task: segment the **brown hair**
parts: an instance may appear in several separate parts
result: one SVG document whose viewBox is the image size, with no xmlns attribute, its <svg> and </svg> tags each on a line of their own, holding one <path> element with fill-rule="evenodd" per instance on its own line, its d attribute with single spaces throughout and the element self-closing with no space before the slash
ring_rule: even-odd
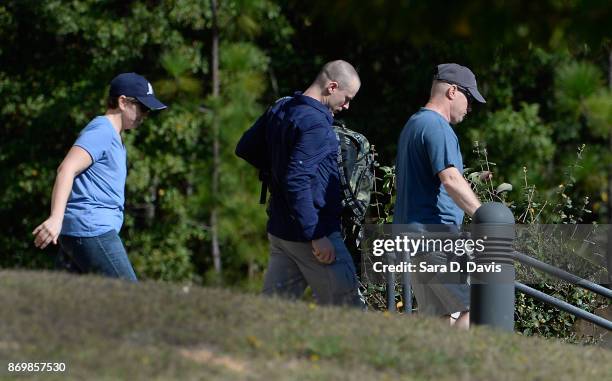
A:
<svg viewBox="0 0 612 381">
<path fill-rule="evenodd" d="M 110 94 L 107 98 L 107 100 L 106 104 L 108 109 L 115 109 L 119 107 L 119 103 L 118 101 L 119 97 L 117 96 L 110 96 Z"/>
</svg>

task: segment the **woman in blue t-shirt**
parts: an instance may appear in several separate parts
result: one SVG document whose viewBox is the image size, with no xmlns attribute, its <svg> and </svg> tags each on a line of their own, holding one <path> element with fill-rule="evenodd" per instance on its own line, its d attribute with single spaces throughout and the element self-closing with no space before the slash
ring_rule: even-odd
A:
<svg viewBox="0 0 612 381">
<path fill-rule="evenodd" d="M 149 111 L 165 109 L 165 105 L 155 98 L 152 87 L 144 77 L 134 73 L 122 73 L 111 81 L 106 114 L 93 119 L 82 131 L 59 167 L 52 194 L 51 213 L 48 219 L 33 230 L 35 247 L 43 249 L 50 243 L 60 244 L 58 263 L 76 272 L 85 273 L 92 272 L 133 281 L 137 279 L 122 242 L 118 234 L 123 223 L 124 193 L 127 171 L 126 152 L 121 135 L 123 131 L 135 128 L 140 124 Z"/>
</svg>

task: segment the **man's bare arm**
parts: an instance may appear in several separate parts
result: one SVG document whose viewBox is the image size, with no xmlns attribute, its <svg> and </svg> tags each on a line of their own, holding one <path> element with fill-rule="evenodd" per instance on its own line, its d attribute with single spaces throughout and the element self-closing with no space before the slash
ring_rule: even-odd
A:
<svg viewBox="0 0 612 381">
<path fill-rule="evenodd" d="M 478 198 L 471 188 L 469 184 L 455 167 L 449 167 L 437 173 L 442 184 L 455 203 L 470 216 L 472 216 L 481 204 Z"/>
</svg>

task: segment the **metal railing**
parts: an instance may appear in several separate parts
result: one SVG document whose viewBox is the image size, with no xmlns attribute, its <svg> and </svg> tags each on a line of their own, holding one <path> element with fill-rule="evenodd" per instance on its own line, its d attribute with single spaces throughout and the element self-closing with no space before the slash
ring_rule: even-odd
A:
<svg viewBox="0 0 612 381">
<path fill-rule="evenodd" d="M 482 204 L 473 216 L 472 234 L 473 238 L 486 237 L 485 249 L 474 261 L 479 264 L 497 264 L 501 271 L 471 274 L 470 301 L 470 324 L 487 325 L 506 331 L 514 331 L 515 292 L 518 291 L 608 330 L 612 330 L 612 322 L 575 306 L 516 281 L 514 262 L 516 261 L 612 300 L 612 290 L 545 263 L 512 249 L 514 237 L 514 218 L 511 212 L 505 205 L 495 202 Z M 412 310 L 412 297 L 409 273 L 402 273 L 402 297 L 404 305 L 404 312 L 409 314 Z M 395 274 L 387 272 L 387 301 L 389 310 L 395 311 Z M 405 256 L 400 259 L 407 263 L 410 259 Z"/>
</svg>

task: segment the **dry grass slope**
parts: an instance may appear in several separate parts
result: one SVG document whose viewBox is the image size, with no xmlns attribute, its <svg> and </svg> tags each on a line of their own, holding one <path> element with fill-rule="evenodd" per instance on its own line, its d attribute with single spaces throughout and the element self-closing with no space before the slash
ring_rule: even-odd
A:
<svg viewBox="0 0 612 381">
<path fill-rule="evenodd" d="M 612 352 L 593 347 L 583 347 L 495 332 L 480 327 L 468 333 L 453 330 L 436 320 L 313 306 L 302 303 L 291 303 L 228 291 L 149 282 L 134 285 L 97 277 L 35 272 L 0 272 L 0 379 L 15 379 L 17 375 L 6 372 L 8 362 L 64 362 L 68 366 L 65 373 L 23 374 L 17 379 L 188 380 L 398 380 L 605 380 L 612 376 Z"/>
</svg>

